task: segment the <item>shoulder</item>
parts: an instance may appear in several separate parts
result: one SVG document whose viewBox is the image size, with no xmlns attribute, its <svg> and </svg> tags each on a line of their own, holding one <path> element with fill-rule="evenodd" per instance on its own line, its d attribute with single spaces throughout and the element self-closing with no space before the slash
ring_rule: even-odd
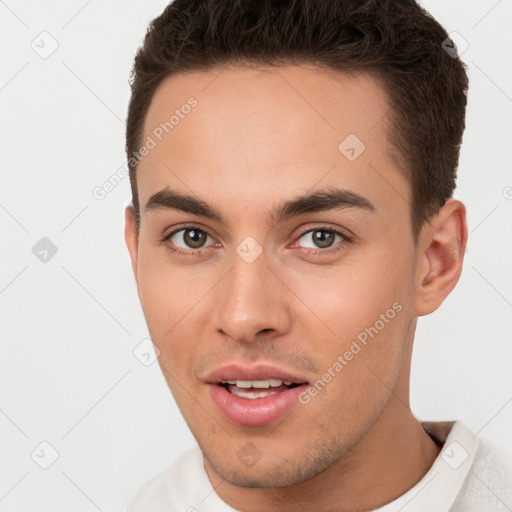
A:
<svg viewBox="0 0 512 512">
<path fill-rule="evenodd" d="M 480 512 L 509 512 L 512 508 L 512 461 L 503 455 L 493 444 L 486 440 L 480 439 L 478 450 L 475 458 L 453 507 L 453 512 L 472 512 L 476 510 Z"/>
</svg>

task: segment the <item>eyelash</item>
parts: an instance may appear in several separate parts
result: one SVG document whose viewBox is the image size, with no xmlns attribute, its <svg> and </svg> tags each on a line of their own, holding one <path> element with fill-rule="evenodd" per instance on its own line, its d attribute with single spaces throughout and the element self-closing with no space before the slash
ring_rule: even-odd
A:
<svg viewBox="0 0 512 512">
<path fill-rule="evenodd" d="M 311 255 L 327 254 L 331 255 L 337 253 L 345 248 L 343 242 L 352 243 L 352 239 L 350 238 L 343 232 L 330 226 L 319 226 L 312 229 L 306 230 L 297 236 L 296 240 L 300 239 L 306 234 L 317 231 L 323 231 L 341 236 L 343 240 L 334 245 L 335 249 L 317 249 L 299 248 Z M 186 225 L 175 230 L 168 234 L 162 239 L 162 243 L 166 243 L 165 246 L 169 252 L 180 256 L 200 256 L 205 252 L 210 248 L 185 251 L 181 249 L 172 247 L 168 244 L 166 242 L 176 234 L 181 231 L 192 230 L 201 231 L 211 237 L 211 235 L 205 230 L 192 225 Z"/>
</svg>

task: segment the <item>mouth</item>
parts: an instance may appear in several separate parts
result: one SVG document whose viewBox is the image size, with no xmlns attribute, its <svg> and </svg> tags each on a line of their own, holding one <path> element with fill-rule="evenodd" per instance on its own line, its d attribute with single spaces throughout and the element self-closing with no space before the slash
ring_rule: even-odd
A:
<svg viewBox="0 0 512 512">
<path fill-rule="evenodd" d="M 237 365 L 230 365 L 213 372 L 206 380 L 210 393 L 211 398 L 217 409 L 225 419 L 234 424 L 245 426 L 263 426 L 280 420 L 290 413 L 298 403 L 298 396 L 309 384 L 307 380 L 276 367 L 266 366 L 244 367 Z"/>
</svg>

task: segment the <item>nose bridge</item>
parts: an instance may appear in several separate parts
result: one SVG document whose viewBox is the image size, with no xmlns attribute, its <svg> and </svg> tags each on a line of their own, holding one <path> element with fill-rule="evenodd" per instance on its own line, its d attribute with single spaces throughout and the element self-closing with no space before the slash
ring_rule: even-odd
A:
<svg viewBox="0 0 512 512">
<path fill-rule="evenodd" d="M 216 329 L 222 331 L 236 341 L 251 341 L 257 333 L 265 329 L 280 331 L 288 327 L 289 317 L 279 281 L 268 267 L 268 260 L 265 253 L 259 250 L 259 254 L 255 253 L 255 248 L 249 240 L 246 245 L 241 243 L 233 257 L 231 270 L 222 282 L 222 286 L 218 289 L 219 294 L 216 298 Z"/>
</svg>

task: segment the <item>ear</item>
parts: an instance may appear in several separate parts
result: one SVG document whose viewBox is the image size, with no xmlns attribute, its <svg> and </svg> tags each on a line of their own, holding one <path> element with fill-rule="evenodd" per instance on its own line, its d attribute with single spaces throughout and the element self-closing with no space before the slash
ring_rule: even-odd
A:
<svg viewBox="0 0 512 512">
<path fill-rule="evenodd" d="M 132 267 L 133 272 L 138 285 L 137 267 L 138 253 L 138 242 L 136 226 L 135 214 L 134 209 L 132 205 L 126 207 L 125 212 L 125 241 L 130 255 Z"/>
<path fill-rule="evenodd" d="M 426 315 L 436 310 L 453 289 L 458 281 L 462 271 L 463 261 L 468 234 L 465 207 L 463 203 L 454 199 L 449 199 L 436 215 L 432 217 L 422 232 L 418 245 L 420 249 L 417 271 L 417 287 L 415 291 L 414 309 L 417 316 Z"/>
</svg>

